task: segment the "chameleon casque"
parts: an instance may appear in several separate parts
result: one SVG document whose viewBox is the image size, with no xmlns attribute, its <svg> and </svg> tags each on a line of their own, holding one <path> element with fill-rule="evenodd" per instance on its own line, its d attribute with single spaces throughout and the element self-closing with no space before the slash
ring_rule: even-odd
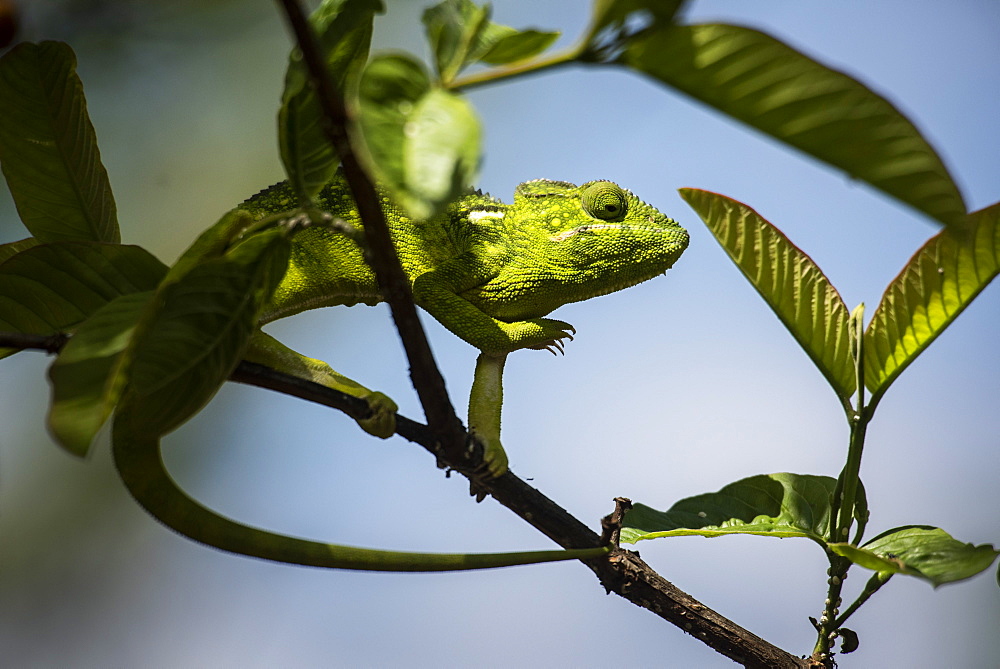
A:
<svg viewBox="0 0 1000 669">
<path fill-rule="evenodd" d="M 535 180 L 518 185 L 512 206 L 478 192 L 467 194 L 428 222 L 415 222 L 406 216 L 380 191 L 392 238 L 417 303 L 455 335 L 480 350 L 470 402 L 469 428 L 484 445 L 484 464 L 491 477 L 505 473 L 508 459 L 499 441 L 502 368 L 508 353 L 523 348 L 562 350 L 562 339 L 572 339 L 572 325 L 544 317 L 560 306 L 617 291 L 662 274 L 675 263 L 688 244 L 688 233 L 676 222 L 610 181 L 594 181 L 578 186 L 563 181 Z M 337 305 L 376 304 L 382 300 L 374 275 L 350 236 L 317 226 L 298 234 L 294 239 L 289 267 L 262 319 L 262 324 L 312 308 Z M 359 423 L 368 432 L 384 438 L 394 433 L 395 402 L 331 370 L 326 363 L 302 356 L 260 332 L 247 356 L 250 360 L 295 373 L 369 401 L 373 416 Z M 360 229 L 361 222 L 344 180 L 339 176 L 321 191 L 316 203 L 322 209 Z M 297 199 L 285 181 L 261 192 L 239 206 L 260 217 L 293 209 Z"/>
<path fill-rule="evenodd" d="M 503 365 L 509 352 L 526 348 L 559 350 L 575 330 L 565 322 L 546 318 L 556 307 L 623 289 L 662 274 L 672 266 L 688 245 L 688 234 L 679 224 L 610 181 L 595 181 L 578 186 L 561 181 L 535 180 L 517 186 L 513 204 L 505 204 L 479 192 L 470 192 L 427 221 L 412 221 L 379 190 L 390 233 L 417 303 L 450 331 L 479 350 L 469 409 L 469 429 L 484 446 L 484 476 L 499 476 L 507 470 L 507 457 L 499 441 Z M 213 512 L 187 495 L 165 470 L 158 437 L 148 435 L 127 409 L 117 412 L 113 434 L 115 462 L 128 489 L 144 508 L 169 527 L 190 538 L 232 552 L 281 562 L 322 567 L 387 571 L 430 571 L 490 568 L 547 561 L 591 558 L 606 554 L 608 547 L 492 554 L 445 554 L 400 552 L 344 546 L 286 536 L 247 526 Z M 349 228 L 311 226 L 292 237 L 289 267 L 260 319 L 260 325 L 313 308 L 338 305 L 375 304 L 381 301 L 375 278 Z M 394 433 L 396 405 L 391 399 L 335 372 L 327 363 L 300 355 L 258 329 L 252 338 L 245 358 L 366 400 L 372 414 L 358 423 L 369 433 L 386 438 Z M 295 213 L 299 203 L 287 182 L 263 190 L 237 207 L 255 220 Z M 360 230 L 362 224 L 344 179 L 338 174 L 316 197 L 316 207 Z"/>
</svg>

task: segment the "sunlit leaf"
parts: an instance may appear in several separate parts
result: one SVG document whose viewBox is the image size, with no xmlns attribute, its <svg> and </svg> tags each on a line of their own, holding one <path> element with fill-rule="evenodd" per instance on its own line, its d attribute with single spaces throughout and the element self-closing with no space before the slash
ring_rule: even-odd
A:
<svg viewBox="0 0 1000 669">
<path fill-rule="evenodd" d="M 956 540 L 942 529 L 928 526 L 906 526 L 886 531 L 860 548 L 844 544 L 831 544 L 830 549 L 862 566 L 883 573 L 899 573 L 915 576 L 931 582 L 935 587 L 945 584 L 969 578 L 989 568 L 1000 553 L 988 544 L 976 546 Z"/>
<path fill-rule="evenodd" d="M 451 200 L 470 186 L 478 168 L 481 138 L 479 121 L 468 102 L 462 97 L 438 88 L 431 88 L 427 75 L 418 63 L 401 54 L 375 58 L 365 71 L 361 84 L 361 123 L 372 167 L 380 183 L 392 192 L 394 200 L 415 218 L 426 219 L 439 211 Z"/>
<path fill-rule="evenodd" d="M 961 194 L 938 155 L 911 122 L 889 102 L 846 74 L 828 68 L 767 35 L 748 28 L 718 24 L 667 27 L 642 33 L 628 44 L 619 62 L 682 91 L 786 143 L 847 172 L 949 226 L 962 226 L 966 210 Z"/>
<path fill-rule="evenodd" d="M 957 232 L 947 229 L 930 239 L 908 262 L 901 272 L 888 286 L 865 334 L 865 379 L 875 401 L 910 363 L 936 338 L 995 277 L 1000 269 L 1000 203 L 970 214 L 967 231 Z"/>
<path fill-rule="evenodd" d="M 788 240 L 783 233 L 746 205 L 714 193 L 693 189 L 681 189 L 681 195 L 699 215 L 722 246 L 823 374 L 841 399 L 849 399 L 855 392 L 855 372 L 850 350 L 848 309 L 839 294 L 812 259 Z"/>
<path fill-rule="evenodd" d="M 94 129 L 89 118 L 81 81 L 77 75 L 75 55 L 68 45 L 58 42 L 20 43 L 0 59 L 0 163 L 21 219 L 32 234 L 42 242 L 72 240 L 120 242 L 115 204 L 106 170 L 101 161 Z"/>
<path fill-rule="evenodd" d="M 731 534 L 748 534 L 777 537 L 804 537 L 825 545 L 831 529 L 831 502 L 837 479 L 821 476 L 779 473 L 770 475 L 757 475 L 730 484 L 715 492 L 682 499 L 666 511 L 660 512 L 642 504 L 635 504 L 625 516 L 620 540 L 630 543 L 653 538 L 675 536 L 698 536 L 713 537 Z M 860 519 L 868 515 L 863 488 L 859 488 L 855 514 Z"/>
<path fill-rule="evenodd" d="M 86 456 L 93 438 L 109 416 L 118 400 L 125 383 L 128 357 L 125 353 L 128 348 L 138 320 L 153 293 L 149 291 L 121 296 L 103 306 L 84 322 L 63 348 L 48 372 L 52 388 L 52 400 L 48 417 L 49 428 L 58 443 L 75 455 Z"/>
<path fill-rule="evenodd" d="M 300 51 L 295 48 L 290 55 L 278 119 L 280 154 L 291 184 L 302 202 L 309 202 L 332 176 L 338 165 L 338 157 L 325 132 L 323 116 Z M 326 66 L 336 87 L 343 93 L 348 78 L 363 66 L 368 56 L 374 14 L 383 11 L 380 0 L 325 0 L 310 17 L 310 22 L 316 32 L 325 55 Z"/>
</svg>

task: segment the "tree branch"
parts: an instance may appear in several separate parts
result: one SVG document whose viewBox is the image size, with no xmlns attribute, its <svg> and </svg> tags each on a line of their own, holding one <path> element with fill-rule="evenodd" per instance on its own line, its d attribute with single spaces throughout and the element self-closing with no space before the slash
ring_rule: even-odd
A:
<svg viewBox="0 0 1000 669">
<path fill-rule="evenodd" d="M 348 130 L 353 124 L 343 99 L 327 73 L 324 59 L 314 34 L 299 3 L 294 0 L 277 0 L 283 9 L 301 52 L 324 117 L 324 130 L 340 158 L 344 176 L 358 208 L 370 254 L 370 262 L 383 297 L 389 307 L 408 360 L 412 382 L 422 406 L 430 428 L 436 436 L 436 447 L 452 461 L 468 459 L 467 436 L 448 396 L 443 378 L 434 360 L 430 347 L 418 318 L 409 283 L 397 257 L 374 184 L 365 171 L 352 145 Z"/>
<path fill-rule="evenodd" d="M 638 553 L 618 548 L 608 558 L 582 561 L 595 573 L 607 592 L 614 592 L 638 606 L 645 608 L 697 638 L 721 654 L 747 667 L 813 667 L 810 661 L 796 657 L 758 637 L 681 591 L 642 561 Z M 563 548 L 582 548 L 606 545 L 606 541 L 565 509 L 509 471 L 500 477 L 484 482 L 477 479 L 467 464 L 451 462 L 445 459 L 444 463 L 476 483 L 502 504 Z M 299 379 L 253 363 L 242 362 L 232 376 L 232 380 L 277 391 L 344 411 L 353 418 L 364 418 L 369 408 L 365 402 L 321 385 Z M 427 426 L 397 414 L 397 434 L 439 456 L 432 443 L 432 433 Z M 620 513 L 626 500 L 617 501 L 619 514 L 617 521 L 620 528 Z"/>
<path fill-rule="evenodd" d="M 815 666 L 765 641 L 692 598 L 662 577 L 640 559 L 638 553 L 618 548 L 607 558 L 584 561 L 608 592 L 613 592 L 667 620 L 727 657 L 748 667 L 808 667 Z M 563 548 L 582 548 L 606 545 L 606 538 L 599 535 L 552 500 L 509 471 L 501 477 L 485 482 L 479 480 L 465 460 L 451 462 L 446 455 L 443 463 L 481 486 L 498 501 Z M 366 402 L 327 387 L 286 374 L 255 363 L 242 361 L 229 378 L 233 381 L 264 388 L 340 410 L 355 419 L 366 417 L 370 409 Z M 64 335 L 40 335 L 0 332 L 0 348 L 37 349 L 56 353 L 68 338 Z M 440 459 L 442 455 L 436 447 L 435 434 L 428 426 L 398 414 L 396 418 L 397 434 L 421 446 Z M 619 527 L 626 500 L 619 498 L 616 502 L 616 514 L 609 518 L 608 536 Z"/>
</svg>

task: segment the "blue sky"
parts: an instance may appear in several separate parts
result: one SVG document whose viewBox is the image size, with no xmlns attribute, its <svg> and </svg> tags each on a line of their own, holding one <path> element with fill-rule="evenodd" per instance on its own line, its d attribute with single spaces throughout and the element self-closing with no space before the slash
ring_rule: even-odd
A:
<svg viewBox="0 0 1000 669">
<path fill-rule="evenodd" d="M 688 99 L 621 69 L 568 69 L 471 93 L 487 132 L 480 186 L 507 201 L 520 181 L 542 177 L 580 182 L 601 178 L 619 182 L 690 229 L 692 246 L 666 278 L 556 312 L 580 332 L 563 358 L 529 350 L 511 356 L 505 377 L 504 439 L 514 471 L 594 527 L 620 494 L 659 508 L 752 474 L 782 471 L 836 475 L 844 459 L 847 428 L 834 393 L 675 191 L 682 186 L 714 190 L 748 203 L 817 260 L 851 307 L 863 301 L 872 313 L 886 284 L 936 228 L 919 214 Z M 0 398 L 0 646 L 20 666 L 157 664 L 163 666 L 730 666 L 729 662 L 659 619 L 604 591 L 582 565 L 556 564 L 480 573 L 415 576 L 324 572 L 233 557 L 185 541 L 159 526 L 132 503 L 112 470 L 105 436 L 85 464 L 59 451 L 44 434 L 45 356 L 26 353 L 4 361 Z M 137 13 L 125 41 L 81 31 L 72 39 L 127 242 L 144 244 L 167 262 L 226 209 L 281 177 L 273 123 L 289 41 L 270 4 L 259 0 L 196 18 Z M 281 532 L 342 543 L 416 550 L 481 551 L 546 548 L 546 540 L 491 500 L 474 505 L 460 479 L 445 479 L 424 451 L 401 440 L 373 441 L 342 415 L 255 389 L 229 386 L 209 409 L 167 440 L 167 462 L 180 482 L 203 502 L 233 517 Z M 1000 7 L 993 2 L 765 3 L 707 0 L 689 5 L 688 22 L 726 21 L 760 28 L 880 91 L 909 116 L 937 148 L 973 210 L 1000 200 L 1000 133 L 995 110 L 1000 81 L 995 39 Z M 903 524 L 936 524 L 963 541 L 1000 544 L 1000 421 L 998 417 L 1000 294 L 993 285 L 896 382 L 877 410 L 862 468 L 872 514 L 869 535 Z M 740 538 L 645 541 L 641 555 L 681 588 L 773 643 L 805 655 L 814 642 L 807 615 L 818 616 L 824 595 L 825 558 L 809 541 Z M 1000 591 L 989 573 L 936 591 L 916 579 L 895 578 L 852 621 L 862 648 L 840 666 L 988 666 L 1000 617 Z M 386 310 L 360 307 L 309 313 L 270 329 L 289 344 L 394 397 L 408 416 L 421 417 Z M 579 2 L 496 2 L 495 19 L 509 25 L 563 30 L 566 45 L 587 23 Z M 476 352 L 426 317 L 426 324 L 456 406 L 464 405 Z M 377 48 L 424 49 L 412 26 L 422 4 L 401 1 L 377 25 Z M 24 237 L 5 190 L 0 197 L 0 241 Z M 39 18 L 26 21 L 29 40 L 65 36 L 71 28 Z M 856 569 L 847 585 L 853 594 L 867 577 Z"/>
</svg>

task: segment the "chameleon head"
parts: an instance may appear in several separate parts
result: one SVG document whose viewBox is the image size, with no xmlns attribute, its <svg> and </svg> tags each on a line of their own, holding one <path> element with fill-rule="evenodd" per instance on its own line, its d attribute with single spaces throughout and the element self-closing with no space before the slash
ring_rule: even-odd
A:
<svg viewBox="0 0 1000 669">
<path fill-rule="evenodd" d="M 511 221 L 513 236 L 522 239 L 506 273 L 533 284 L 530 314 L 523 310 L 518 317 L 543 315 L 562 305 L 613 292 L 639 283 L 663 273 L 673 265 L 687 247 L 689 239 L 687 231 L 676 222 L 641 200 L 629 191 L 609 181 L 594 181 L 578 186 L 565 182 L 538 180 L 522 184 L 517 188 L 514 210 L 517 221 Z"/>
</svg>

